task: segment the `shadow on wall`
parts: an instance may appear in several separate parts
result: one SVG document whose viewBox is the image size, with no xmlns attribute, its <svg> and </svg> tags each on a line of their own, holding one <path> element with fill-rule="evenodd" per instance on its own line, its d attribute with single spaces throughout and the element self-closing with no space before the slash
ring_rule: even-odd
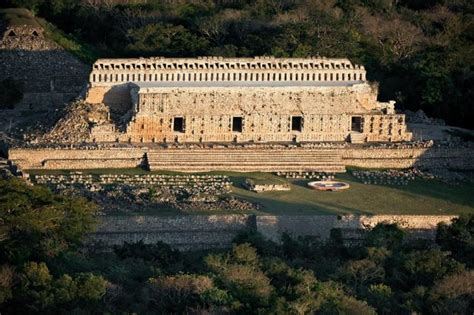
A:
<svg viewBox="0 0 474 315">
<path fill-rule="evenodd" d="M 46 110 L 51 109 L 55 106 L 63 105 L 78 96 L 86 88 L 90 68 L 65 51 L 60 49 L 35 50 L 19 49 L 0 49 L 0 82 L 9 79 L 17 82 L 22 85 L 23 98 L 15 104 L 15 109 L 36 110 Z"/>
<path fill-rule="evenodd" d="M 103 95 L 102 101 L 108 108 L 110 112 L 110 118 L 115 125 L 119 132 L 124 132 L 126 128 L 127 123 L 132 119 L 133 113 L 133 108 L 131 94 L 130 95 L 131 85 L 127 83 L 125 84 L 115 85 L 107 89 Z"/>
<path fill-rule="evenodd" d="M 102 102 L 110 109 L 111 114 L 123 115 L 129 111 L 132 107 L 132 101 L 130 93 L 131 86 L 127 83 L 123 84 L 115 85 L 107 89 L 104 94 Z"/>
</svg>

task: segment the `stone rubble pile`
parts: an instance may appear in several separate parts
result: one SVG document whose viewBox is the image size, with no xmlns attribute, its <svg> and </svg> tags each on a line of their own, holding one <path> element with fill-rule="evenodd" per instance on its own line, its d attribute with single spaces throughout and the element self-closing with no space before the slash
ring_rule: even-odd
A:
<svg viewBox="0 0 474 315">
<path fill-rule="evenodd" d="M 256 183 L 251 179 L 246 179 L 243 184 L 243 187 L 251 191 L 259 193 L 263 192 L 276 191 L 290 191 L 291 189 L 290 185 L 287 183 Z"/>
<path fill-rule="evenodd" d="M 309 172 L 290 172 L 280 171 L 275 173 L 278 176 L 284 177 L 288 179 L 303 179 L 322 180 L 334 180 L 335 176 L 335 173 L 317 172 L 313 171 Z"/>
<path fill-rule="evenodd" d="M 409 182 L 414 180 L 418 178 L 425 179 L 433 179 L 436 177 L 430 173 L 422 171 L 418 169 L 410 169 L 406 170 L 370 170 L 372 171 L 364 170 L 355 170 L 350 173 L 355 177 L 364 184 L 385 185 L 408 185 Z"/>
<path fill-rule="evenodd" d="M 63 116 L 54 126 L 51 130 L 35 139 L 34 142 L 47 143 L 81 143 L 89 140 L 90 136 L 90 127 L 93 122 L 95 122 L 108 119 L 108 108 L 102 104 L 96 104 L 92 105 L 81 101 L 77 101 L 68 105 Z"/>
<path fill-rule="evenodd" d="M 218 209 L 239 210 L 251 210 L 258 209 L 258 205 L 229 196 L 231 184 L 229 177 L 222 175 L 196 175 L 192 174 L 180 175 L 149 174 L 141 175 L 111 174 L 93 175 L 80 172 L 73 172 L 63 175 L 29 175 L 33 183 L 46 185 L 54 191 L 68 195 L 78 195 L 83 196 L 101 205 L 104 210 L 143 210 L 143 208 L 172 208 L 180 210 L 214 210 Z"/>
<path fill-rule="evenodd" d="M 400 149 L 421 148 L 429 148 L 433 146 L 435 144 L 433 140 L 428 140 L 420 141 L 422 140 L 418 141 L 404 142 L 382 143 L 372 143 L 364 145 L 365 148 L 372 149 Z"/>
</svg>

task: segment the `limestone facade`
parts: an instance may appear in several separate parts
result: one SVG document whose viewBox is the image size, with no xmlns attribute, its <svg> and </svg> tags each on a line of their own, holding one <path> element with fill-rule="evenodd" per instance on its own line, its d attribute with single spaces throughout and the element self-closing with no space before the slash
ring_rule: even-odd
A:
<svg viewBox="0 0 474 315">
<path fill-rule="evenodd" d="M 343 141 L 361 142 L 370 141 L 406 141 L 411 139 L 411 133 L 407 132 L 404 115 L 395 113 L 394 102 L 382 103 L 377 101 L 377 88 L 366 80 L 366 73 L 363 66 L 353 65 L 348 59 L 300 58 L 281 59 L 269 57 L 243 58 L 213 58 L 182 59 L 153 58 L 147 59 L 101 59 L 96 62 L 90 75 L 90 87 L 86 101 L 92 103 L 105 103 L 112 111 L 125 112 L 128 107 L 130 120 L 123 131 L 118 131 L 112 123 L 93 126 L 90 140 L 100 142 L 110 141 L 154 143 L 175 142 L 296 142 Z"/>
</svg>

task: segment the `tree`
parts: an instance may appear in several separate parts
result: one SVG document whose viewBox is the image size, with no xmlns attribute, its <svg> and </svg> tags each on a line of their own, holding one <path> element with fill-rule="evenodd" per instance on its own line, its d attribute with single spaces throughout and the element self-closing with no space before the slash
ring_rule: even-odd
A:
<svg viewBox="0 0 474 315">
<path fill-rule="evenodd" d="M 206 257 L 206 262 L 211 271 L 215 272 L 218 276 L 217 280 L 222 287 L 230 292 L 231 296 L 235 299 L 234 308 L 239 311 L 246 311 L 255 310 L 268 307 L 272 298 L 274 293 L 274 289 L 271 285 L 269 279 L 260 268 L 260 261 L 255 249 L 248 244 L 241 244 L 233 247 L 232 253 L 225 255 L 210 255 Z"/>
<path fill-rule="evenodd" d="M 474 265 L 474 214 L 462 215 L 459 218 L 455 218 L 450 225 L 444 224 L 439 224 L 436 239 L 437 243 L 445 250 L 450 251 L 455 258 L 462 262 L 466 263 L 466 265 L 472 268 Z"/>
<path fill-rule="evenodd" d="M 127 46 L 127 49 L 132 52 L 139 52 L 146 55 L 179 56 L 184 57 L 195 56 L 203 53 L 209 43 L 204 39 L 198 37 L 182 26 L 177 26 L 170 24 L 157 23 L 159 24 L 149 24 L 141 28 L 130 30 L 128 35 L 133 43 Z"/>
<path fill-rule="evenodd" d="M 21 274 L 19 276 L 19 284 L 16 290 L 12 301 L 7 305 L 7 309 L 15 310 L 17 312 L 44 312 L 58 312 L 78 307 L 86 309 L 89 307 L 93 307 L 92 303 L 100 300 L 106 291 L 107 283 L 104 278 L 90 274 L 80 274 L 74 278 L 66 274 L 62 275 L 58 278 L 53 277 L 45 263 L 28 262 L 23 266 Z M 80 303 L 85 301 L 85 304 Z"/>
<path fill-rule="evenodd" d="M 18 179 L 0 180 L 0 229 L 4 235 L 0 241 L 0 263 L 8 262 L 14 265 L 18 265 L 30 260 L 39 260 L 55 256 L 64 251 L 79 245 L 86 233 L 91 232 L 95 223 L 94 214 L 97 208 L 95 205 L 82 198 L 70 198 L 54 194 L 45 187 L 27 185 L 24 181 Z"/>
<path fill-rule="evenodd" d="M 474 309 L 474 271 L 465 271 L 447 276 L 436 282 L 430 294 L 429 300 L 433 314 L 468 314 L 470 310 Z"/>
<path fill-rule="evenodd" d="M 405 234 L 405 232 L 399 228 L 396 224 L 389 224 L 379 223 L 367 233 L 366 240 L 366 246 L 373 247 L 384 247 L 391 250 L 391 249 L 400 248 L 402 244 Z"/>
</svg>

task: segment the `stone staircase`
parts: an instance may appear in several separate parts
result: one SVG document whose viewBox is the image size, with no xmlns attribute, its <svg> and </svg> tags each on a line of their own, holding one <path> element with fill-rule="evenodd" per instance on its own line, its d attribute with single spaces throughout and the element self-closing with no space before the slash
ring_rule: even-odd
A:
<svg viewBox="0 0 474 315">
<path fill-rule="evenodd" d="M 357 132 L 351 132 L 350 135 L 350 142 L 356 144 L 365 143 L 366 141 L 366 136 L 364 134 Z"/>
<path fill-rule="evenodd" d="M 345 167 L 342 161 L 341 155 L 336 150 L 320 149 L 260 149 L 194 149 L 190 150 L 170 149 L 151 150 L 147 154 L 147 159 L 149 170 L 169 170 L 187 172 L 224 171 L 251 172 L 302 171 L 339 172 L 345 172 Z"/>
</svg>

